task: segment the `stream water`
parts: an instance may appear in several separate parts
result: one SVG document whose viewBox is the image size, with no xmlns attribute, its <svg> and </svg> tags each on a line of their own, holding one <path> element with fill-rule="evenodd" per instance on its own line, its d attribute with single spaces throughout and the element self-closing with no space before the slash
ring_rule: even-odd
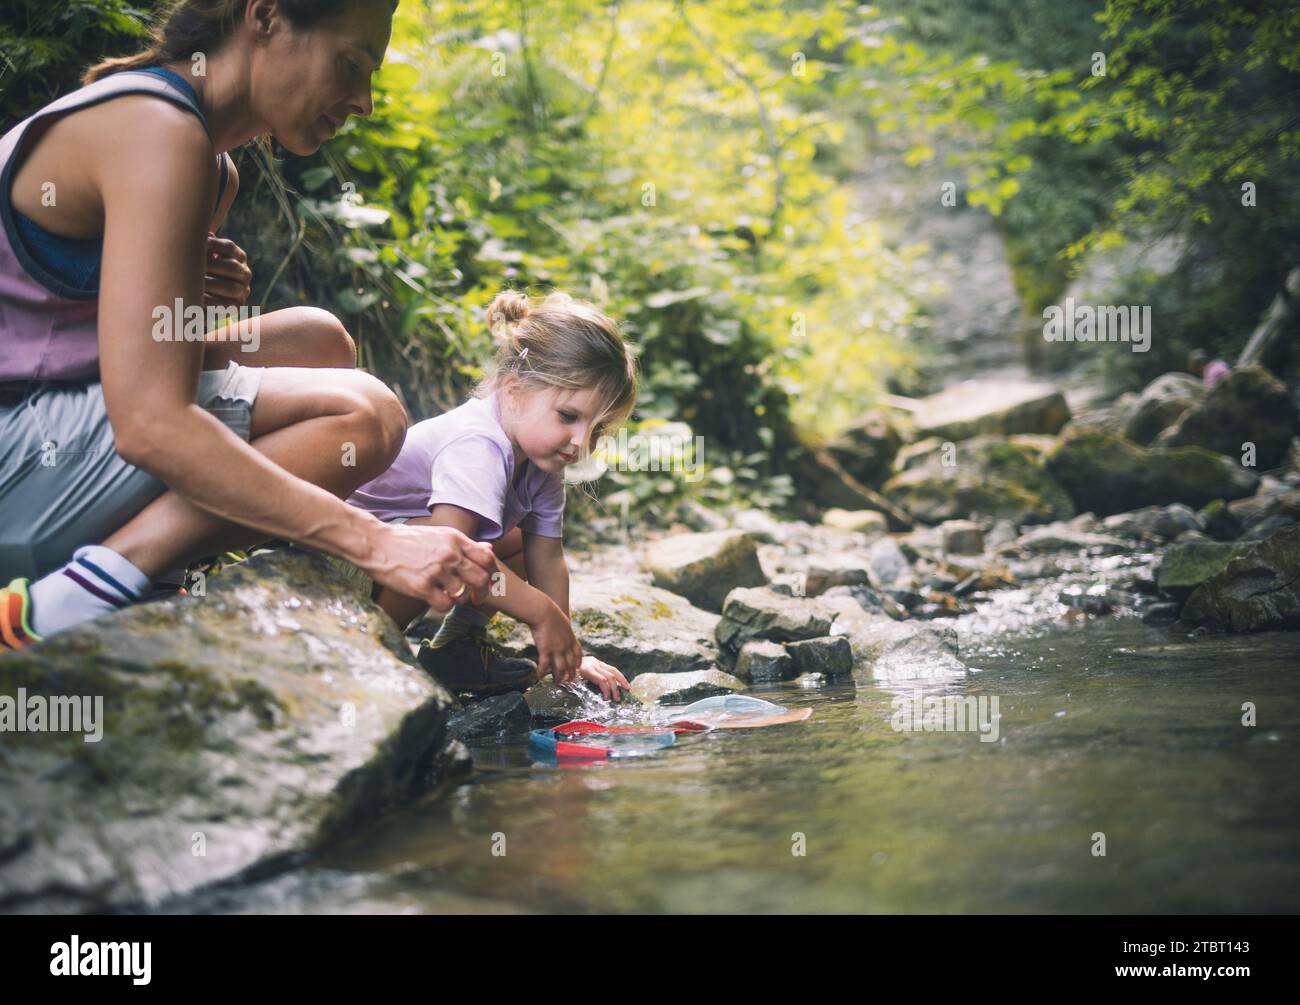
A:
<svg viewBox="0 0 1300 1005">
<path fill-rule="evenodd" d="M 313 864 L 256 887 L 211 896 L 186 910 L 258 911 L 867 912 L 1292 912 L 1300 910 L 1300 782 L 1296 748 L 1300 706 L 1300 633 L 1190 638 L 1128 618 L 1043 626 L 1018 636 L 990 636 L 962 650 L 973 672 L 962 681 L 928 686 L 924 693 L 998 698 L 997 740 L 972 732 L 902 732 L 893 728 L 898 699 L 912 696 L 913 685 L 753 688 L 754 696 L 815 709 L 807 722 L 755 730 L 718 731 L 651 758 L 568 768 L 534 766 L 525 741 L 475 748 L 476 772 L 470 781 L 386 820 Z M 1256 726 L 1242 725 L 1246 702 L 1254 703 Z"/>
</svg>

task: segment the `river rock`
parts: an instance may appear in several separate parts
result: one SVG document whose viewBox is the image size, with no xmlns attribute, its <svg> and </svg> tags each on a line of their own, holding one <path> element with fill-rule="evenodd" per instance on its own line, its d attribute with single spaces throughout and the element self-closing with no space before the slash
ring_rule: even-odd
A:
<svg viewBox="0 0 1300 1005">
<path fill-rule="evenodd" d="M 532 723 L 532 713 L 523 693 L 511 692 L 473 701 L 451 716 L 447 726 L 448 734 L 458 740 L 467 743 L 495 740 L 528 732 Z"/>
<path fill-rule="evenodd" d="M 1277 515 L 1289 516 L 1300 521 L 1300 489 L 1290 489 L 1285 491 L 1269 494 L 1259 494 L 1250 498 L 1236 500 L 1228 504 L 1229 511 L 1239 522 L 1243 530 L 1253 526 L 1264 520 Z"/>
<path fill-rule="evenodd" d="M 1105 516 L 1149 506 L 1181 502 L 1198 508 L 1216 498 L 1237 499 L 1253 494 L 1258 482 L 1257 476 L 1226 457 L 1195 446 L 1145 448 L 1092 427 L 1074 427 L 1061 440 L 1059 447 L 1047 458 L 1047 468 L 1069 494 L 1077 508 Z"/>
<path fill-rule="evenodd" d="M 743 644 L 738 654 L 734 670 L 734 675 L 745 681 L 754 682 L 763 682 L 787 680 L 797 675 L 795 664 L 785 647 L 778 643 L 766 640 L 754 639 Z"/>
<path fill-rule="evenodd" d="M 853 422 L 843 433 L 827 444 L 827 449 L 847 472 L 864 485 L 875 488 L 889 476 L 894 459 L 904 442 L 904 438 L 891 416 L 883 410 L 875 409 L 866 413 Z"/>
<path fill-rule="evenodd" d="M 1046 470 L 1045 454 L 1056 446 L 1052 438 L 1032 436 L 981 436 L 929 452 L 920 462 L 892 478 L 882 487 L 882 493 L 926 523 L 938 524 L 947 520 L 979 517 L 1010 520 L 1017 524 L 1043 523 L 1072 516 L 1075 510 L 1067 493 Z"/>
<path fill-rule="evenodd" d="M 811 597 L 815 597 L 836 586 L 866 585 L 870 583 L 871 579 L 868 567 L 870 560 L 868 556 L 848 554 L 810 556 L 804 575 L 804 595 Z"/>
<path fill-rule="evenodd" d="M 78 912 L 147 906 L 305 853 L 469 770 L 467 751 L 446 732 L 452 697 L 416 665 L 400 633 L 370 599 L 352 592 L 346 577 L 321 556 L 298 550 L 267 553 L 228 567 L 206 581 L 206 595 L 135 605 L 0 658 L 4 695 L 23 687 L 28 697 L 102 696 L 102 741 L 89 744 L 73 732 L 0 732 L 0 900 L 8 911 Z"/>
<path fill-rule="evenodd" d="M 1013 541 L 1000 546 L 997 550 L 998 555 L 1025 557 L 1036 555 L 1065 552 L 1099 556 L 1121 554 L 1130 551 L 1129 544 L 1115 536 L 1078 529 L 1077 525 L 1067 522 L 1058 522 L 1029 530 Z"/>
<path fill-rule="evenodd" d="M 788 597 L 766 588 L 741 588 L 732 591 L 725 602 L 721 619 L 717 622 L 716 639 L 724 659 L 733 663 L 744 642 L 757 639 L 785 642 L 821 637 L 829 634 L 835 611 L 819 599 Z"/>
<path fill-rule="evenodd" d="M 1187 530 L 1204 530 L 1203 522 L 1191 508 L 1180 502 L 1165 507 L 1151 506 L 1129 513 L 1115 514 L 1104 519 L 1100 527 L 1104 532 L 1118 537 L 1136 540 L 1157 542 L 1173 540 Z"/>
<path fill-rule="evenodd" d="M 672 592 L 637 581 L 615 577 L 593 578 L 575 574 L 570 585 L 570 611 L 574 630 L 587 653 L 618 668 L 629 679 L 646 672 L 676 673 L 706 669 L 717 662 L 718 654 L 713 640 L 719 616 L 697 608 Z M 505 655 L 536 659 L 537 653 L 527 626 L 499 615 L 490 622 L 487 634 Z"/>
<path fill-rule="evenodd" d="M 1258 541 L 1267 539 L 1283 528 L 1297 523 L 1291 517 L 1280 514 L 1276 514 L 1254 524 L 1240 536 L 1240 541 Z"/>
<path fill-rule="evenodd" d="M 1248 545 L 1235 555 L 1221 571 L 1207 579 L 1194 591 L 1184 607 L 1182 617 L 1188 623 L 1206 623 L 1240 632 L 1300 627 L 1300 525 L 1281 529 L 1267 540 Z"/>
<path fill-rule="evenodd" d="M 889 537 L 884 537 L 873 543 L 868 555 L 867 564 L 872 584 L 878 589 L 886 589 L 892 587 L 904 576 L 911 571 L 911 566 L 897 542 Z M 852 584 L 833 584 L 837 585 L 854 585 Z"/>
<path fill-rule="evenodd" d="M 853 656 L 851 644 L 846 636 L 829 636 L 820 638 L 788 643 L 785 648 L 793 662 L 796 674 L 802 677 L 811 675 L 832 678 L 852 674 Z"/>
<path fill-rule="evenodd" d="M 1171 372 L 1157 377 L 1142 391 L 1122 429 L 1127 438 L 1140 445 L 1148 445 L 1164 430 L 1175 423 L 1185 412 L 1204 401 L 1208 393 L 1202 381 L 1190 374 Z"/>
<path fill-rule="evenodd" d="M 864 610 L 870 613 L 883 614 L 896 620 L 901 620 L 907 617 L 907 613 L 903 606 L 887 594 L 865 585 L 853 585 L 832 587 L 824 593 L 822 597 L 844 596 L 853 600 Z"/>
<path fill-rule="evenodd" d="M 1005 436 L 1019 433 L 1055 435 L 1070 419 L 1070 411 L 1064 396 L 1056 386 L 1044 383 L 1009 380 L 967 380 L 918 402 L 915 417 L 917 436 L 956 441 L 984 434 Z"/>
<path fill-rule="evenodd" d="M 1155 583 L 1160 591 L 1179 600 L 1186 599 L 1196 587 L 1224 568 L 1241 546 L 1232 543 L 1205 540 L 1186 540 L 1172 544 L 1163 554 Z"/>
<path fill-rule="evenodd" d="M 670 674 L 644 673 L 632 682 L 631 691 L 633 697 L 644 703 L 687 704 L 709 697 L 728 694 L 744 690 L 746 684 L 736 677 L 714 667 L 707 670 Z"/>
<path fill-rule="evenodd" d="M 791 526 L 775 519 L 763 510 L 755 509 L 745 509 L 736 512 L 732 519 L 733 526 L 748 533 L 755 541 L 771 544 L 782 544 L 787 540 Z"/>
<path fill-rule="evenodd" d="M 881 513 L 869 510 L 850 511 L 836 508 L 832 508 L 823 513 L 822 524 L 833 529 L 876 535 L 885 533 L 888 529 L 886 517 Z"/>
<path fill-rule="evenodd" d="M 767 581 L 759 562 L 754 541 L 742 530 L 730 529 L 723 531 L 677 535 L 653 542 L 643 559 L 643 568 L 650 574 L 655 585 L 682 596 L 697 607 L 720 614 L 726 594 L 733 588 L 761 586 Z"/>
<path fill-rule="evenodd" d="M 1234 370 L 1211 390 L 1203 402 L 1184 413 L 1177 423 L 1159 436 L 1156 443 L 1165 446 L 1197 446 L 1223 454 L 1242 462 L 1245 443 L 1254 443 L 1254 466 L 1262 471 L 1282 464 L 1300 425 L 1300 418 L 1285 385 L 1260 365 L 1252 364 Z"/>
<path fill-rule="evenodd" d="M 866 687 L 876 682 L 959 677 L 968 672 L 958 656 L 957 633 L 950 627 L 906 621 L 900 622 L 864 611 L 849 597 L 827 598 L 826 603 L 834 605 L 837 614 L 834 633 L 846 637 L 852 647 L 854 681 Z"/>
<path fill-rule="evenodd" d="M 969 520 L 953 520 L 944 522 L 941 527 L 944 555 L 979 555 L 984 551 L 984 534 L 982 526 Z"/>
</svg>

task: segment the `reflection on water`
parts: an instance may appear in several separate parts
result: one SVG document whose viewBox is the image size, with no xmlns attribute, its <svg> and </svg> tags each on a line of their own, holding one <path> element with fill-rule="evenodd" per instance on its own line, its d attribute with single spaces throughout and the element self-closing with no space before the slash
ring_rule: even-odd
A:
<svg viewBox="0 0 1300 1005">
<path fill-rule="evenodd" d="M 1059 628 L 1020 641 L 992 640 L 962 655 L 978 672 L 926 692 L 999 697 L 999 740 L 980 743 L 978 732 L 895 732 L 892 700 L 912 687 L 754 688 L 756 696 L 816 709 L 811 721 L 768 729 L 716 732 L 649 759 L 557 769 L 530 765 L 526 741 L 475 750 L 476 776 L 437 801 L 403 812 L 329 854 L 319 865 L 210 907 L 221 910 L 790 912 L 1247 912 L 1300 910 L 1300 772 L 1296 772 L 1296 729 L 1300 706 L 1300 632 L 1193 640 L 1126 619 Z M 1258 726 L 1242 726 L 1244 702 L 1254 702 Z M 1105 856 L 1091 853 L 1104 833 Z"/>
</svg>

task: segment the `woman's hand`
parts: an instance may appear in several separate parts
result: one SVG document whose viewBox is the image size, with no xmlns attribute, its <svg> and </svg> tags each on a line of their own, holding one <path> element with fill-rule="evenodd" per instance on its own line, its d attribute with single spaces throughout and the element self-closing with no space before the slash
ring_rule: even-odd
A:
<svg viewBox="0 0 1300 1005">
<path fill-rule="evenodd" d="M 550 602 L 541 618 L 530 626 L 538 654 L 539 678 L 552 674 L 555 684 L 566 684 L 574 681 L 583 656 L 581 647 L 573 631 L 570 621 L 557 606 Z"/>
<path fill-rule="evenodd" d="M 218 237 L 210 231 L 208 235 L 205 259 L 204 304 L 208 306 L 241 307 L 246 303 L 251 293 L 252 274 L 244 250 L 232 241 Z"/>
<path fill-rule="evenodd" d="M 378 583 L 407 596 L 419 598 L 439 612 L 446 612 L 457 604 L 481 604 L 489 595 L 492 574 L 497 568 L 491 546 L 474 541 L 460 531 L 452 527 L 387 524 L 376 522 L 375 536 L 370 542 L 370 560 L 361 566 Z"/>
<path fill-rule="evenodd" d="M 630 686 L 624 675 L 617 669 L 589 655 L 584 655 L 578 668 L 578 676 L 598 686 L 605 700 L 617 703 L 619 699 L 619 686 L 626 688 Z"/>
</svg>

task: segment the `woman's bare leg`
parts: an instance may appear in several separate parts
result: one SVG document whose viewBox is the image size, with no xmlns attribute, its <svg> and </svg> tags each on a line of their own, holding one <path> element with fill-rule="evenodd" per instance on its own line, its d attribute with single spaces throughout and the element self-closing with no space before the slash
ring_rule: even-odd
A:
<svg viewBox="0 0 1300 1005">
<path fill-rule="evenodd" d="M 342 498 L 392 465 L 404 439 L 407 421 L 405 411 L 390 390 L 374 377 L 352 369 L 267 368 L 251 414 L 250 444 L 286 470 Z M 155 577 L 199 557 L 251 546 L 266 539 L 265 533 L 219 518 L 169 490 L 152 502 L 102 543 L 123 555 L 147 575 Z"/>
</svg>

